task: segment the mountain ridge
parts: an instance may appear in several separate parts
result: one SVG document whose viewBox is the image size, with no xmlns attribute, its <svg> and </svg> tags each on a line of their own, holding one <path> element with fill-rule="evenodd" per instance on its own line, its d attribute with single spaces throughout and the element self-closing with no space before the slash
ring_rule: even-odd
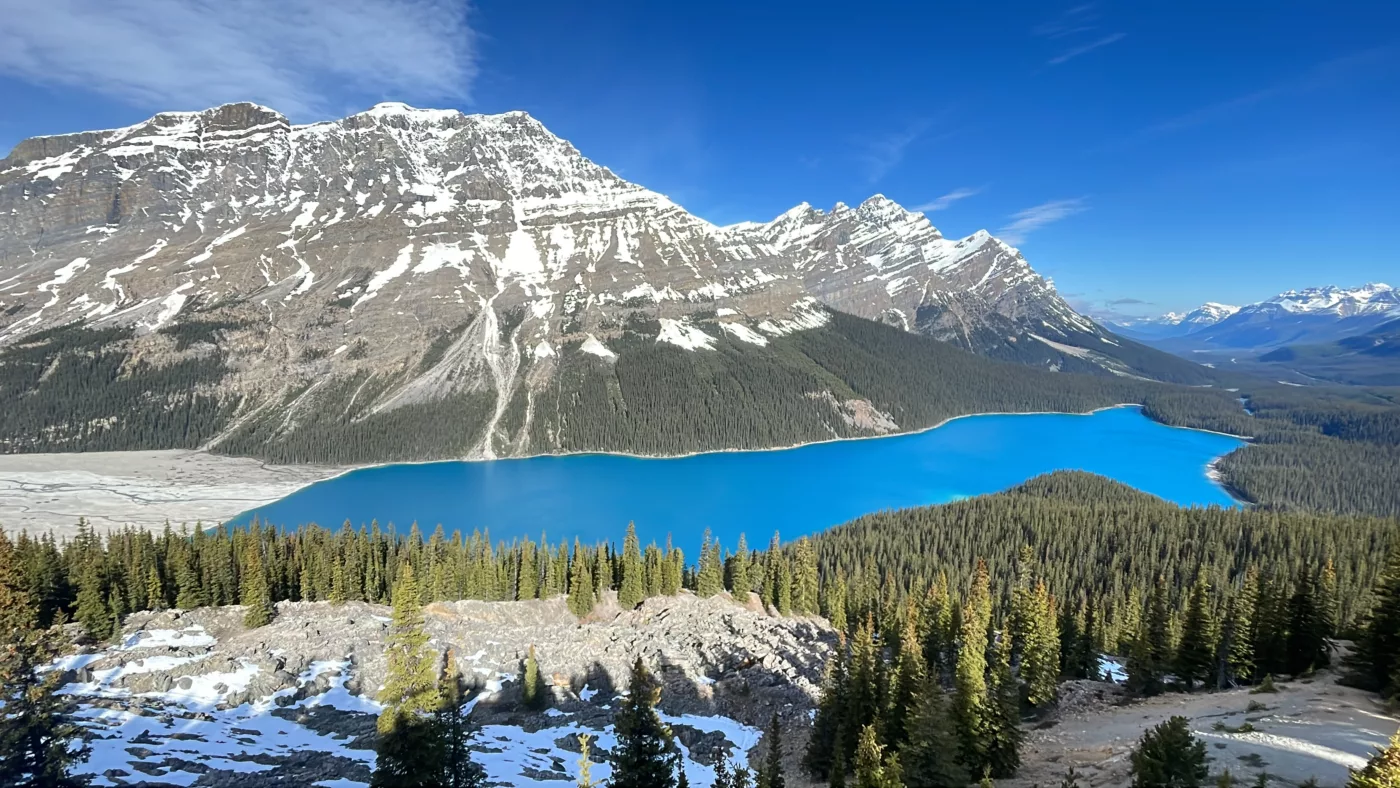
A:
<svg viewBox="0 0 1400 788">
<path fill-rule="evenodd" d="M 659 194 L 620 178 L 522 111 L 480 116 L 387 103 L 339 120 L 297 126 L 266 106 L 234 104 L 191 113 L 163 113 L 124 129 L 26 139 L 0 166 L 0 356 L 30 353 L 54 370 L 83 353 L 108 359 L 119 382 L 135 373 L 163 376 L 161 388 L 127 393 L 143 402 L 176 398 L 204 414 L 201 441 L 219 447 L 240 430 L 273 439 L 340 414 L 348 428 L 377 416 L 383 422 L 431 411 L 481 435 L 474 453 L 490 458 L 561 446 L 566 411 L 542 415 L 538 399 L 564 374 L 580 386 L 597 377 L 615 409 L 618 357 L 640 353 L 665 366 L 657 346 L 726 357 L 721 365 L 780 362 L 729 353 L 724 347 L 766 348 L 780 338 L 827 325 L 832 309 L 922 334 L 983 355 L 1055 370 L 1200 382 L 1207 371 L 1114 336 L 1074 311 L 1016 249 L 985 232 L 948 240 L 922 215 L 881 196 L 823 211 L 804 203 L 767 222 L 716 227 Z M 32 368 L 9 395 L 24 398 L 51 373 Z M 839 403 L 851 399 L 840 384 L 812 383 Z M 90 336 L 62 333 L 73 326 L 110 334 L 95 347 Z M 37 429 L 52 429 L 51 417 L 29 410 Z M 93 423 L 64 427 L 73 433 L 107 429 Z M 536 416 L 549 419 L 550 428 L 534 437 Z M 824 376 L 803 360 L 804 375 Z"/>
</svg>

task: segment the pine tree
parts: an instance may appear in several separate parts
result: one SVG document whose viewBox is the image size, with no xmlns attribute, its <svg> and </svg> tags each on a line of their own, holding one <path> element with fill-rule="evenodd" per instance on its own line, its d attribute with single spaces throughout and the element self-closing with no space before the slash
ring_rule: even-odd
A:
<svg viewBox="0 0 1400 788">
<path fill-rule="evenodd" d="M 647 598 L 654 597 L 662 595 L 664 584 L 664 562 L 660 548 L 653 543 L 647 546 L 643 554 L 643 561 L 645 568 L 645 594 Z"/>
<path fill-rule="evenodd" d="M 927 672 L 923 656 L 923 648 L 917 633 L 917 617 L 912 608 L 905 617 L 904 630 L 899 640 L 898 652 L 895 661 L 894 676 L 890 701 L 886 708 L 883 729 L 883 744 L 896 751 L 908 741 L 908 721 L 914 712 L 919 699 L 925 689 Z"/>
<path fill-rule="evenodd" d="M 815 550 L 810 540 L 805 536 L 798 540 L 794 552 L 794 568 L 792 604 L 794 611 L 801 616 L 819 613 L 819 589 L 817 560 Z"/>
<path fill-rule="evenodd" d="M 532 643 L 529 647 L 522 674 L 522 703 L 527 709 L 538 710 L 543 709 L 548 703 L 547 689 L 542 678 L 536 657 L 535 647 Z"/>
<path fill-rule="evenodd" d="M 577 538 L 574 544 L 573 558 L 570 569 L 568 600 L 568 608 L 575 616 L 582 617 L 587 615 L 593 610 L 596 600 L 594 590 L 595 586 L 589 570 L 588 559 Z"/>
<path fill-rule="evenodd" d="M 1371 758 L 1362 770 L 1353 772 L 1346 788 L 1395 788 L 1400 785 L 1400 733 L 1396 733 L 1391 739 L 1388 745 Z"/>
<path fill-rule="evenodd" d="M 988 760 L 991 709 L 986 681 L 986 652 L 991 609 L 988 584 L 989 580 L 985 561 L 979 561 L 967 602 L 964 608 L 954 679 L 954 696 L 953 719 L 960 738 L 959 749 L 961 762 L 972 774 L 981 773 L 991 766 Z"/>
<path fill-rule="evenodd" d="M 0 785 L 22 788 L 76 788 L 88 782 L 68 775 L 70 770 L 90 755 L 79 727 L 65 720 L 66 698 L 55 693 L 61 688 L 62 671 L 50 670 L 40 674 L 37 669 L 51 662 L 60 653 L 61 643 L 58 631 L 37 629 L 36 605 L 28 592 L 14 547 L 4 532 L 0 530 L 0 697 L 6 700 L 0 719 Z"/>
<path fill-rule="evenodd" d="M 1328 627 L 1325 616 L 1318 608 L 1316 594 L 1316 583 L 1305 573 L 1298 578 L 1294 592 L 1288 603 L 1288 621 L 1287 654 L 1284 668 L 1287 672 L 1296 675 L 1327 665 L 1329 661 L 1327 633 Z"/>
<path fill-rule="evenodd" d="M 1193 736 L 1186 718 L 1175 716 L 1145 732 L 1137 747 L 1131 755 L 1132 788 L 1198 788 L 1208 776 L 1206 745 Z"/>
<path fill-rule="evenodd" d="M 485 784 L 486 774 L 483 768 L 473 761 L 468 743 L 471 734 L 467 722 L 467 715 L 463 713 L 464 686 L 461 674 L 457 667 L 454 652 L 449 648 L 445 657 L 444 667 L 439 680 L 439 704 L 436 713 L 436 730 L 443 738 L 442 750 L 443 772 L 440 784 L 445 788 L 481 788 Z"/>
<path fill-rule="evenodd" d="M 878 736 L 873 725 L 866 725 L 860 730 L 855 757 L 855 788 L 904 788 L 897 774 L 898 768 L 891 770 L 884 756 L 884 747 L 880 744 Z"/>
<path fill-rule="evenodd" d="M 1175 669 L 1176 675 L 1184 684 L 1187 691 L 1193 689 L 1196 683 L 1206 683 L 1216 667 L 1216 632 L 1212 613 L 1209 583 L 1203 575 L 1198 578 L 1191 591 L 1182 628 L 1181 646 L 1178 651 Z"/>
<path fill-rule="evenodd" d="M 1373 607 L 1363 627 L 1352 662 L 1357 677 L 1362 685 L 1392 696 L 1398 687 L 1393 683 L 1400 676 L 1400 625 L 1400 538 L 1397 538 L 1390 548 L 1383 571 L 1377 581 L 1372 595 Z"/>
<path fill-rule="evenodd" d="M 192 550 L 188 547 L 183 547 L 176 551 L 176 562 L 175 577 L 177 589 L 176 607 L 182 610 L 192 610 L 203 606 L 207 604 L 201 577 L 195 565 Z"/>
<path fill-rule="evenodd" d="M 435 682 L 434 662 L 421 606 L 420 591 L 411 562 L 400 567 L 393 591 L 391 625 L 385 648 L 386 678 L 377 698 L 385 707 L 378 720 L 379 746 L 372 784 L 375 788 L 426 787 L 438 785 L 443 771 L 443 737 L 431 715 L 438 707 L 441 700 Z"/>
<path fill-rule="evenodd" d="M 629 684 L 629 692 L 615 718 L 614 724 L 618 742 L 613 751 L 613 768 L 609 788 L 674 788 L 674 780 L 668 755 L 673 743 L 670 729 L 663 724 L 655 710 L 655 706 L 659 699 L 660 689 L 639 656 L 632 669 Z"/>
<path fill-rule="evenodd" d="M 622 578 L 617 597 L 619 607 L 625 611 L 636 607 L 644 600 L 646 593 L 645 568 L 642 559 L 634 523 L 629 523 L 624 541 L 624 549 L 622 563 Z"/>
<path fill-rule="evenodd" d="M 85 558 L 83 568 L 79 577 L 75 616 L 78 623 L 82 624 L 88 636 L 97 641 L 103 641 L 111 637 L 113 630 L 113 620 L 108 606 L 102 569 L 97 556 Z"/>
<path fill-rule="evenodd" d="M 767 746 L 765 759 L 757 781 L 759 788 L 785 788 L 786 784 L 782 763 L 782 744 L 780 720 L 775 712 L 765 737 Z"/>
<path fill-rule="evenodd" d="M 823 600 L 823 612 L 831 625 L 838 633 L 846 633 L 848 624 L 847 611 L 847 588 L 844 574 L 838 574 L 836 578 L 825 586 Z"/>
<path fill-rule="evenodd" d="M 145 596 L 148 608 L 152 611 L 161 611 L 166 609 L 166 603 L 164 587 L 157 567 L 153 563 L 148 568 L 146 575 L 146 592 Z"/>
<path fill-rule="evenodd" d="M 1020 764 L 1019 749 L 1022 737 L 1020 729 L 1019 702 L 1019 691 L 1011 666 L 1011 643 L 1004 636 L 995 648 L 995 658 L 991 672 L 991 682 L 988 691 L 990 705 L 988 718 L 987 755 L 986 764 L 992 777 L 1001 778 L 1013 776 Z"/>
<path fill-rule="evenodd" d="M 667 596 L 674 596 L 679 593 L 683 585 L 684 563 L 684 556 L 681 550 L 672 546 L 670 538 L 668 534 L 662 577 L 661 594 Z"/>
<path fill-rule="evenodd" d="M 869 614 L 858 628 L 852 643 L 846 694 L 846 709 L 841 721 L 846 739 L 842 744 L 842 752 L 847 763 L 852 762 L 861 730 L 878 722 L 881 696 L 877 673 L 879 660 L 874 639 L 873 619 Z"/>
<path fill-rule="evenodd" d="M 249 628 L 255 628 L 267 625 L 272 620 L 273 609 L 267 575 L 264 568 L 259 541 L 255 537 L 246 544 L 245 563 L 240 580 L 240 601 L 245 606 L 244 625 Z"/>
<path fill-rule="evenodd" d="M 747 595 L 751 590 L 749 583 L 749 567 L 750 553 L 747 543 L 745 534 L 741 533 L 738 538 L 736 550 L 727 568 L 727 576 L 726 581 L 729 589 L 739 601 L 746 601 Z"/>
<path fill-rule="evenodd" d="M 1057 696 L 1060 667 L 1060 637 L 1053 599 L 1043 581 L 1037 581 L 1029 596 L 1021 668 L 1021 679 L 1026 682 L 1027 701 L 1036 708 L 1043 709 L 1054 703 Z"/>
<path fill-rule="evenodd" d="M 718 543 L 712 543 L 709 529 L 705 529 L 703 534 L 698 577 L 696 591 L 697 595 L 703 598 L 714 596 L 723 590 L 722 568 L 717 561 L 718 555 Z"/>
<path fill-rule="evenodd" d="M 948 701 L 943 689 L 936 681 L 929 679 L 925 683 L 909 721 L 908 740 L 899 750 L 907 788 L 960 788 L 968 783 L 969 775 L 955 757 L 959 747 L 958 738 L 953 728 Z"/>
<path fill-rule="evenodd" d="M 818 779 L 827 779 L 843 748 L 841 737 L 842 718 L 847 712 L 847 684 L 845 651 L 843 643 L 827 663 L 821 694 L 813 720 L 812 730 L 804 756 L 803 765 L 806 771 Z"/>
</svg>

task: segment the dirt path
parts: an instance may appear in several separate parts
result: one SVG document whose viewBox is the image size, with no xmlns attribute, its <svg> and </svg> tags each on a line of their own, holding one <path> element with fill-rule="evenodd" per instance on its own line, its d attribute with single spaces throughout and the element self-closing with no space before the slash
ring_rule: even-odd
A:
<svg viewBox="0 0 1400 788">
<path fill-rule="evenodd" d="M 1080 786 L 1119 786 L 1129 784 L 1129 754 L 1144 730 L 1174 715 L 1187 716 L 1196 735 L 1207 742 L 1213 776 L 1227 769 L 1248 786 L 1262 770 L 1271 776 L 1270 786 L 1296 785 L 1313 776 L 1321 786 L 1344 786 L 1351 768 L 1358 768 L 1400 728 L 1400 719 L 1386 712 L 1374 695 L 1337 684 L 1334 672 L 1320 672 L 1314 679 L 1278 683 L 1276 694 L 1251 694 L 1245 688 L 1221 693 L 1169 694 L 1147 700 L 1123 703 L 1119 690 L 1108 685 L 1078 681 L 1064 686 L 1070 709 L 1028 734 L 1022 753 L 1023 767 L 1018 778 L 996 784 L 1018 788 L 1058 786 L 1067 768 L 1072 765 L 1081 775 Z"/>
</svg>

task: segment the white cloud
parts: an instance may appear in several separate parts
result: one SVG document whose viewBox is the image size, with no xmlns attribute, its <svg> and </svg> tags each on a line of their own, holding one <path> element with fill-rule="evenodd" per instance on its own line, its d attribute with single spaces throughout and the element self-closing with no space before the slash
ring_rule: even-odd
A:
<svg viewBox="0 0 1400 788">
<path fill-rule="evenodd" d="M 959 188 L 928 202 L 914 206 L 909 210 L 926 213 L 938 211 L 946 209 L 958 201 L 975 195 L 981 192 L 981 188 Z"/>
<path fill-rule="evenodd" d="M 466 0 L 0 0 L 0 72 L 29 82 L 82 88 L 142 107 L 163 110 L 204 108 L 229 101 L 251 100 L 271 106 L 299 120 L 319 119 L 342 110 L 347 97 L 466 100 L 475 72 L 475 38 L 468 24 Z"/>
<path fill-rule="evenodd" d="M 931 125 L 929 121 L 918 121 L 902 132 L 888 134 L 868 140 L 859 156 L 865 165 L 869 182 L 876 183 L 903 160 L 907 148 L 927 131 Z"/>
<path fill-rule="evenodd" d="M 1048 65 L 1059 65 L 1081 55 L 1114 43 L 1126 37 L 1125 33 L 1114 33 L 1098 39 L 1092 42 L 1069 50 L 1049 60 Z"/>
<path fill-rule="evenodd" d="M 1010 224 L 998 231 L 997 235 L 1006 242 L 1015 245 L 1021 244 L 1030 233 L 1041 227 L 1087 210 L 1086 200 L 1082 198 L 1073 198 L 1047 202 L 1016 213 L 1012 215 Z"/>
</svg>

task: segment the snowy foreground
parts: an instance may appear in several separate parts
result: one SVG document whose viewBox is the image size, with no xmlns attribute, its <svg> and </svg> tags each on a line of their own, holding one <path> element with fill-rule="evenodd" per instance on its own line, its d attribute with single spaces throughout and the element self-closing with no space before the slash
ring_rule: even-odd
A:
<svg viewBox="0 0 1400 788">
<path fill-rule="evenodd" d="M 91 758 L 78 769 L 100 786 L 153 784 L 215 786 L 311 785 L 338 788 L 367 785 L 375 762 L 373 726 L 381 707 L 360 686 L 379 686 L 374 668 L 360 668 L 365 649 L 336 658 L 308 658 L 272 632 L 253 655 L 246 642 L 260 630 L 229 634 L 206 629 L 197 610 L 174 621 L 179 628 L 154 628 L 170 619 L 147 621 L 149 628 L 127 633 L 120 641 L 96 651 L 62 658 L 51 668 L 67 672 L 62 692 L 79 699 L 78 721 L 90 732 Z M 477 729 L 471 747 L 493 783 L 517 786 L 556 786 L 578 777 L 579 733 L 592 736 L 593 779 L 609 777 L 606 754 L 616 743 L 611 721 L 619 694 L 612 689 L 578 684 L 578 692 L 557 685 L 553 706 L 540 714 L 516 709 L 516 677 L 486 656 L 490 647 L 461 658 L 464 670 L 480 687 L 468 702 Z M 719 758 L 743 759 L 760 738 L 760 730 L 723 715 L 661 714 L 677 734 L 691 785 L 709 785 Z"/>
</svg>

